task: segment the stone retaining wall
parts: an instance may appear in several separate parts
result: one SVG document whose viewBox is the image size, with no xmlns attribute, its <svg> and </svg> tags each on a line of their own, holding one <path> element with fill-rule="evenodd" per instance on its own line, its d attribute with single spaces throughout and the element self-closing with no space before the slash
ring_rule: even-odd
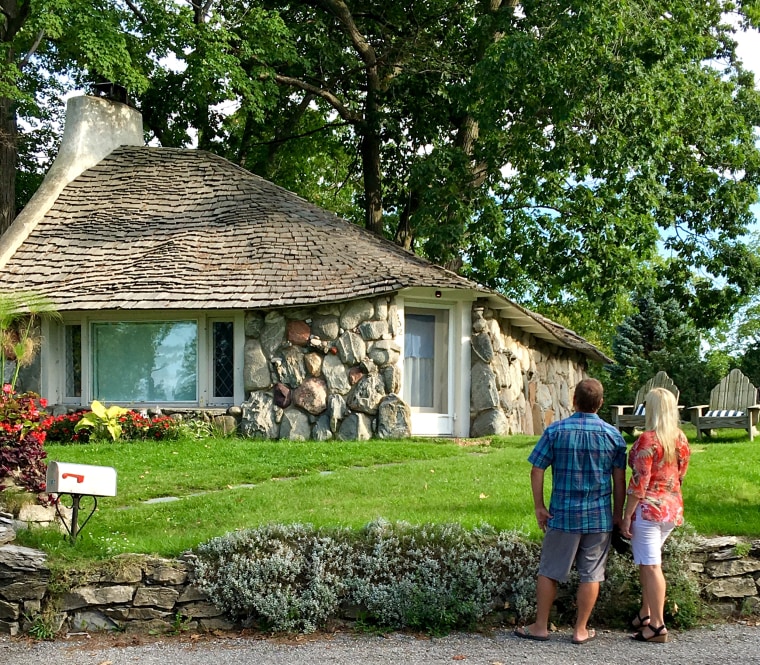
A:
<svg viewBox="0 0 760 665">
<path fill-rule="evenodd" d="M 472 309 L 472 342 L 471 437 L 477 437 L 492 434 L 508 435 L 515 434 L 540 435 L 548 425 L 573 413 L 572 396 L 575 385 L 586 377 L 586 358 L 579 353 L 551 345 L 516 327 L 479 301 Z"/>
<path fill-rule="evenodd" d="M 192 554 L 175 561 L 139 555 L 119 555 L 87 572 L 65 579 L 52 579 L 44 553 L 5 542 L 0 545 L 0 632 L 13 635 L 30 631 L 41 618 L 49 630 L 60 632 L 115 630 L 145 633 L 167 633 L 182 630 L 210 631 L 236 628 L 192 583 Z M 760 612 L 760 540 L 749 543 L 731 537 L 699 540 L 691 568 L 698 578 L 703 597 L 723 616 Z M 0 544 L 8 534 L 0 528 Z"/>
<path fill-rule="evenodd" d="M 234 625 L 191 584 L 192 568 L 187 559 L 170 560 L 134 555 L 117 556 L 88 572 L 77 575 L 75 579 L 52 580 L 44 554 L 36 550 L 11 544 L 0 545 L 0 632 L 12 635 L 30 632 L 38 621 L 43 621 L 47 630 L 53 632 L 88 632 L 114 630 L 143 633 L 166 633 L 182 630 L 208 631 L 233 629 Z"/>
<path fill-rule="evenodd" d="M 717 610 L 724 616 L 740 613 L 760 614 L 760 539 L 749 543 L 735 537 L 701 538 L 692 560 L 691 569 L 700 579 L 702 596 Z"/>
</svg>

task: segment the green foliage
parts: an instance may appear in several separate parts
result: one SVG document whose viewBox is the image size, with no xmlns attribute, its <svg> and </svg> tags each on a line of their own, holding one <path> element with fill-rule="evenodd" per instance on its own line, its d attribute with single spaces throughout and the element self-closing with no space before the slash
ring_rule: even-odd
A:
<svg viewBox="0 0 760 665">
<path fill-rule="evenodd" d="M 56 631 L 54 625 L 55 618 L 42 613 L 37 613 L 30 616 L 24 614 L 24 619 L 28 626 L 26 633 L 35 640 L 42 641 L 49 641 L 54 639 L 56 635 Z"/>
<path fill-rule="evenodd" d="M 703 615 L 705 603 L 701 599 L 699 586 L 696 578 L 690 570 L 691 556 L 694 549 L 695 530 L 688 523 L 675 530 L 666 542 L 663 551 L 663 572 L 668 583 L 665 610 L 665 619 L 668 624 L 678 628 L 690 628 L 695 626 Z"/>
<path fill-rule="evenodd" d="M 487 526 L 467 531 L 456 525 L 412 525 L 375 521 L 359 532 L 343 529 L 318 529 L 302 525 L 270 525 L 218 538 L 197 548 L 196 581 L 215 603 L 237 618 L 253 620 L 273 631 L 314 631 L 336 614 L 341 604 L 362 607 L 364 620 L 395 628 L 412 628 L 440 635 L 458 627 L 471 627 L 508 599 L 513 605 L 529 609 L 532 599 L 523 598 L 523 578 L 535 578 L 538 548 L 513 533 L 499 533 Z"/>
<path fill-rule="evenodd" d="M 12 363 L 13 370 L 8 383 L 15 391 L 20 369 L 31 364 L 39 348 L 39 336 L 36 330 L 36 326 L 42 318 L 61 318 L 48 298 L 32 292 L 18 292 L 12 293 L 0 294 L 0 383 L 6 383 L 6 363 Z"/>
<path fill-rule="evenodd" d="M 692 321 L 675 300 L 658 301 L 654 290 L 646 290 L 634 300 L 635 312 L 624 319 L 618 328 L 612 343 L 612 351 L 616 363 L 605 370 L 610 379 L 604 379 L 606 404 L 629 404 L 640 387 L 659 371 L 666 371 L 680 391 L 680 404 L 687 406 L 707 403 L 711 390 L 723 376 L 730 359 L 716 352 L 703 359 L 700 352 L 700 336 Z"/>
<path fill-rule="evenodd" d="M 91 411 L 83 415 L 74 428 L 75 433 L 85 428 L 91 429 L 91 437 L 96 440 L 110 437 L 114 442 L 121 438 L 123 428 L 121 418 L 128 413 L 128 409 L 115 405 L 106 408 L 100 401 L 94 400 L 91 405 Z"/>
<path fill-rule="evenodd" d="M 626 307 L 620 302 L 631 289 L 662 279 L 679 305 L 704 329 L 731 312 L 760 282 L 760 260 L 744 238 L 760 182 L 760 157 L 753 128 L 760 123 L 760 97 L 752 77 L 736 59 L 732 28 L 725 23 L 722 4 L 689 0 L 623 3 L 601 0 L 528 0 L 520 3 L 441 0 L 369 2 L 357 7 L 341 2 L 185 3 L 42 0 L 1 40 L 14 57 L 0 72 L 0 91 L 18 101 L 20 118 L 40 119 L 54 88 L 103 77 L 128 86 L 144 116 L 147 131 L 163 146 L 185 146 L 196 135 L 199 147 L 213 151 L 399 243 L 536 307 L 563 310 L 580 302 L 589 321 L 602 315 L 614 323 Z M 39 139 L 25 143 L 20 189 L 30 193 L 40 169 L 30 155 L 49 153 L 52 118 L 43 118 Z M 743 23 L 756 21 L 756 3 L 740 3 L 735 9 Z M 657 262 L 658 242 L 671 258 Z"/>
</svg>

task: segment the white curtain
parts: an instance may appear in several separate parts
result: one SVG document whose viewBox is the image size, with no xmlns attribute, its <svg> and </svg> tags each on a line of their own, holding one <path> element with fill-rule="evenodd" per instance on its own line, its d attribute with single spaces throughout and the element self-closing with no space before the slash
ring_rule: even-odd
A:
<svg viewBox="0 0 760 665">
<path fill-rule="evenodd" d="M 409 396 L 410 406 L 415 407 L 430 408 L 434 407 L 434 359 L 435 337 L 435 315 L 407 314 L 405 318 L 405 352 L 404 375 L 404 394 Z"/>
</svg>

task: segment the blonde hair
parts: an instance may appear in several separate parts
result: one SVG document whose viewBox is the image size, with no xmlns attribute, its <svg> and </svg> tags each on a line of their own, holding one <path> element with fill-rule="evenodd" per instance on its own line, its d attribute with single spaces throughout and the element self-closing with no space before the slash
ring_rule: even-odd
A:
<svg viewBox="0 0 760 665">
<path fill-rule="evenodd" d="M 676 455 L 676 444 L 680 434 L 679 421 L 679 414 L 676 399 L 672 392 L 664 388 L 658 387 L 650 390 L 645 399 L 645 429 L 654 431 L 663 448 L 664 460 L 668 462 L 672 461 Z"/>
</svg>

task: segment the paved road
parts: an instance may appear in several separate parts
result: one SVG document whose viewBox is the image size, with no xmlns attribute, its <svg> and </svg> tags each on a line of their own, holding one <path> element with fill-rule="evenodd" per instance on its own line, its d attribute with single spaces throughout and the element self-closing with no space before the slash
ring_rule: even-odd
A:
<svg viewBox="0 0 760 665">
<path fill-rule="evenodd" d="M 548 643 L 541 643 L 518 639 L 508 631 L 498 631 L 488 635 L 457 634 L 431 639 L 399 634 L 383 637 L 348 633 L 283 640 L 232 635 L 219 637 L 182 636 L 157 639 L 126 635 L 92 637 L 76 636 L 51 642 L 34 643 L 24 640 L 3 638 L 0 642 L 0 665 L 334 665 L 379 664 L 420 665 L 460 662 L 466 665 L 511 665 L 517 663 L 531 665 L 760 665 L 760 627 L 745 625 L 721 625 L 680 633 L 673 632 L 673 639 L 668 644 L 642 644 L 629 639 L 625 633 L 602 631 L 594 642 L 579 646 L 571 644 L 569 631 L 556 633 Z"/>
</svg>

